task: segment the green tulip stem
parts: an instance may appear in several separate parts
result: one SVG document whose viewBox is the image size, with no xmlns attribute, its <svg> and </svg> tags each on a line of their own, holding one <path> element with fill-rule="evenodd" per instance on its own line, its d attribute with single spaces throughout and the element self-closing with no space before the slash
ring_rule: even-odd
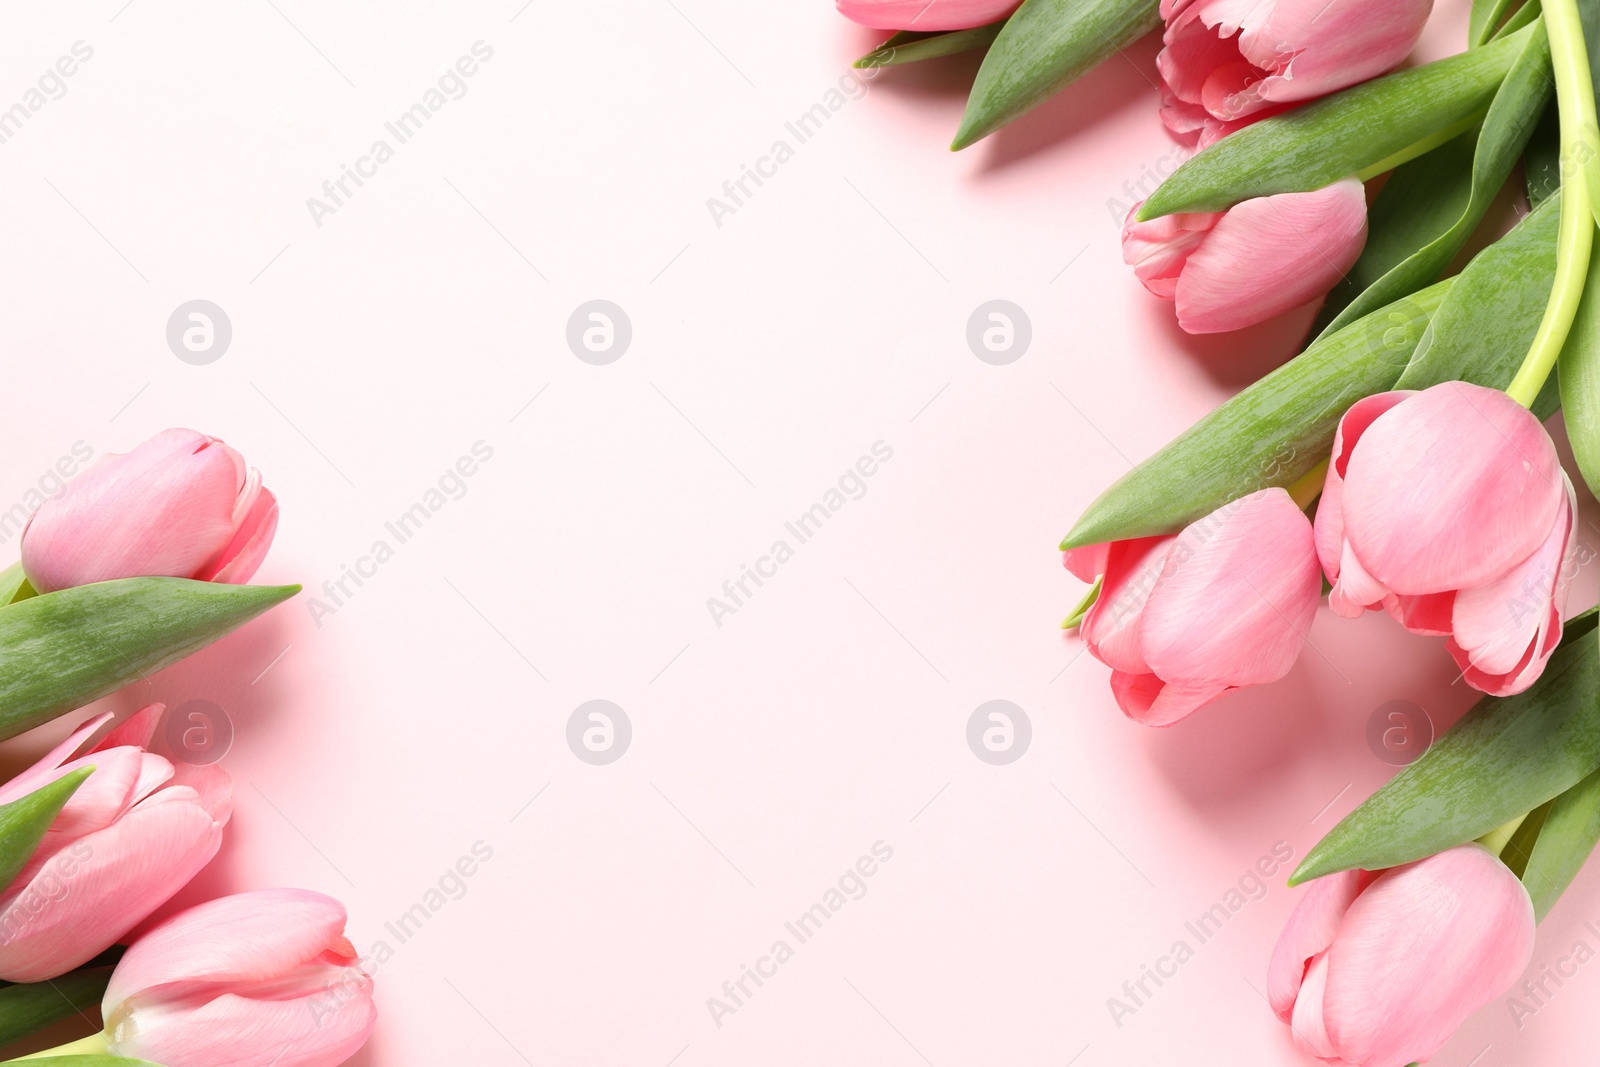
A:
<svg viewBox="0 0 1600 1067">
<path fill-rule="evenodd" d="M 1596 151 L 1596 106 L 1585 42 L 1575 0 L 1545 0 L 1543 11 L 1550 42 L 1559 111 L 1562 177 L 1556 271 L 1549 300 L 1527 356 L 1506 392 L 1526 408 L 1533 404 L 1555 364 L 1576 315 L 1586 281 L 1597 214 L 1593 197 L 1600 196 L 1600 157 Z"/>
<path fill-rule="evenodd" d="M 1454 123 L 1358 171 L 1356 177 L 1363 182 L 1368 181 L 1447 143 L 1484 120 L 1485 112 L 1479 112 Z"/>
<path fill-rule="evenodd" d="M 1479 843 L 1497 855 L 1501 853 L 1509 843 L 1519 827 L 1527 817 L 1527 812 L 1502 825 L 1484 836 L 1477 839 Z"/>
<path fill-rule="evenodd" d="M 90 1036 L 49 1049 L 13 1059 L 4 1062 L 11 1063 L 57 1057 L 80 1056 L 100 1056 L 113 1054 L 107 1037 L 103 1031 Z"/>
<path fill-rule="evenodd" d="M 1288 487 L 1287 491 L 1297 506 L 1303 510 L 1322 493 L 1330 461 L 1324 460 Z"/>
</svg>

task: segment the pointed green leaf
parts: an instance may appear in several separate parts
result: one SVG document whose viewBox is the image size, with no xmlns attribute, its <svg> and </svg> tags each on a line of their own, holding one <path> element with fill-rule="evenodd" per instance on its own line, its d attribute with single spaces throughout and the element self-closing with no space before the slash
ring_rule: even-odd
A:
<svg viewBox="0 0 1600 1067">
<path fill-rule="evenodd" d="M 1542 921 L 1561 894 L 1571 882 L 1600 839 L 1600 770 L 1559 795 L 1551 804 L 1522 876 L 1534 904 L 1536 919 Z"/>
<path fill-rule="evenodd" d="M 1038 105 L 1114 53 L 1160 25 L 1159 0 L 1025 0 L 1005 24 L 985 58 L 974 83 L 952 150 L 967 147 Z"/>
<path fill-rule="evenodd" d="M 1557 796 L 1600 768 L 1600 648 L 1595 639 L 1593 617 L 1571 623 L 1572 632 L 1551 659 L 1539 680 L 1524 693 L 1504 698 L 1485 698 L 1418 758 L 1337 825 L 1310 852 L 1290 880 L 1291 885 L 1342 870 L 1357 868 L 1376 870 L 1416 860 L 1479 837 Z"/>
<path fill-rule="evenodd" d="M 1510 383 L 1527 352 L 1544 312 L 1554 279 L 1560 202 L 1549 201 L 1520 221 L 1509 233 L 1477 255 L 1456 279 L 1449 295 L 1442 301 L 1395 388 L 1421 390 L 1448 380 L 1461 380 L 1501 390 Z M 1544 419 L 1558 404 L 1555 377 L 1550 378 L 1532 410 Z"/>
<path fill-rule="evenodd" d="M 857 68 L 870 68 L 894 66 L 952 55 L 988 46 L 996 39 L 1006 21 L 1002 20 L 984 26 L 948 32 L 920 33 L 905 31 L 896 33 L 871 52 L 856 60 L 853 66 Z"/>
<path fill-rule="evenodd" d="M 1087 510 L 1061 544 L 1062 549 L 1176 531 L 1226 503 L 1265 487 L 1290 485 L 1328 457 L 1337 423 L 1351 402 L 1390 388 L 1407 364 L 1432 314 L 1454 282 L 1448 279 L 1359 320 L 1344 329 L 1312 344 L 1305 352 L 1236 395 L 1108 488 Z"/>
<path fill-rule="evenodd" d="M 47 1026 L 81 1012 L 97 1018 L 98 1007 L 121 950 L 116 949 L 67 974 L 43 982 L 19 984 L 0 983 L 0 1046 L 9 1045 Z"/>
<path fill-rule="evenodd" d="M 1429 64 L 1380 77 L 1234 132 L 1184 163 L 1147 200 L 1138 215 L 1144 220 L 1178 212 L 1219 211 L 1247 198 L 1320 189 L 1349 175 L 1386 170 L 1462 132 L 1484 114 L 1500 85 L 1536 28 L 1531 26 L 1494 43 Z"/>
<path fill-rule="evenodd" d="M 192 654 L 299 591 L 299 586 L 244 586 L 164 578 L 134 578 L 93 584 L 37 596 L 0 609 L 0 739 L 8 738 L 109 693 Z"/>
<path fill-rule="evenodd" d="M 1342 308 L 1325 329 L 1332 330 L 1436 280 L 1478 227 L 1509 175 L 1554 93 L 1548 39 L 1541 24 L 1527 37 L 1475 136 L 1471 132 L 1399 168 L 1384 186 L 1369 217 L 1369 241 L 1355 267 L 1331 295 L 1321 314 L 1330 315 L 1329 307 Z M 1425 240 L 1412 245 L 1398 261 L 1393 261 L 1396 244 L 1407 240 L 1394 231 L 1405 231 L 1407 236 L 1426 234 L 1442 214 L 1449 222 Z"/>
<path fill-rule="evenodd" d="M 35 791 L 0 807 L 0 886 L 8 885 L 27 864 L 51 824 L 67 801 L 92 771 L 92 767 L 85 767 L 74 771 Z"/>
</svg>

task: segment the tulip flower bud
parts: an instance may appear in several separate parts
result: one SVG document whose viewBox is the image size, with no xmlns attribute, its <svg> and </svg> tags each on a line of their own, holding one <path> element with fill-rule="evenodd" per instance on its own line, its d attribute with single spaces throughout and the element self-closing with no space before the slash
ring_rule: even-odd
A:
<svg viewBox="0 0 1600 1067">
<path fill-rule="evenodd" d="M 131 718 L 85 755 L 72 758 L 89 737 L 112 716 L 108 713 L 88 722 L 41 760 L 0 788 L 0 805 L 11 802 L 90 765 L 94 770 L 59 811 L 31 858 L 0 894 L 0 978 L 14 982 L 38 982 L 65 973 L 104 951 L 182 888 L 216 853 L 232 809 L 228 775 L 217 767 L 184 767 L 179 777 L 168 760 L 145 751 L 163 708 L 155 703 Z"/>
<path fill-rule="evenodd" d="M 1352 618 L 1381 607 L 1413 633 L 1450 636 L 1449 649 L 1472 687 L 1501 697 L 1523 691 L 1537 679 L 1559 641 L 1576 543 L 1577 500 L 1549 436 L 1537 418 L 1501 391 L 1453 380 L 1419 392 L 1399 390 L 1368 397 L 1351 406 L 1340 421 L 1316 525 L 1317 551 L 1333 588 L 1328 602 L 1335 613 Z"/>
<path fill-rule="evenodd" d="M 1363 184 L 1350 177 L 1315 192 L 1278 194 L 1244 201 L 1223 212 L 1173 214 L 1142 222 L 1135 219 L 1142 201 L 1131 210 L 1123 226 L 1123 257 L 1150 292 L 1175 301 L 1179 325 L 1190 334 L 1233 331 L 1272 318 L 1322 296 L 1355 264 L 1365 244 L 1368 226 Z"/>
<path fill-rule="evenodd" d="M 1290 1025 L 1296 1045 L 1324 1061 L 1358 1067 L 1391 1067 L 1430 1059 L 1470 1013 L 1506 992 L 1529 962 L 1535 935 L 1534 910 L 1527 890 L 1498 857 L 1478 844 L 1465 844 L 1416 862 L 1375 873 L 1352 869 L 1315 880 L 1299 900 L 1274 950 L 1268 973 L 1268 999 L 1277 1016 Z"/>
<path fill-rule="evenodd" d="M 175 1067 L 334 1067 L 352 1055 L 366 1040 L 376 1020 L 372 978 L 362 969 L 344 932 L 346 913 L 342 904 L 321 894 L 297 889 L 269 889 L 220 898 L 183 911 L 150 930 L 131 947 L 116 967 L 102 1002 L 105 1032 L 83 1044 L 62 1049 L 104 1051 Z"/>
<path fill-rule="evenodd" d="M 278 512 L 275 496 L 262 485 L 260 474 L 223 442 L 186 429 L 167 429 L 126 454 L 105 454 L 32 515 L 21 539 L 22 566 L 31 584 L 40 593 L 127 577 L 165 576 L 234 583 L 247 582 L 262 562 L 276 529 Z"/>
<path fill-rule="evenodd" d="M 1278 680 L 1292 668 L 1316 609 L 1320 588 L 1311 525 L 1286 491 L 1275 487 L 1250 494 L 1193 523 L 1177 536 L 1144 538 L 1067 551 L 1064 563 L 1083 581 L 1104 574 L 1099 595 L 1082 620 L 1080 632 L 1090 652 L 1113 669 L 1111 688 L 1125 715 L 1149 726 L 1167 726 L 1234 688 Z"/>
</svg>

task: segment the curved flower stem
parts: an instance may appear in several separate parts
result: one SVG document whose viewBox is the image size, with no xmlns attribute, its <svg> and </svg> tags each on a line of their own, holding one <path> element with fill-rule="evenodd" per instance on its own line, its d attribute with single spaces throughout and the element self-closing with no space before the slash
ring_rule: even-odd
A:
<svg viewBox="0 0 1600 1067">
<path fill-rule="evenodd" d="M 1498 856 L 1505 849 L 1520 826 L 1527 817 L 1528 812 L 1511 820 L 1487 834 L 1476 840 Z"/>
<path fill-rule="evenodd" d="M 1595 198 L 1600 197 L 1600 126 L 1596 120 L 1596 105 L 1585 40 L 1574 0 L 1545 0 L 1543 12 L 1550 41 L 1559 110 L 1562 178 L 1556 272 L 1549 301 L 1527 356 L 1506 392 L 1523 407 L 1530 407 L 1543 386 L 1565 342 L 1583 292 L 1593 243 L 1595 221 L 1600 215 Z"/>
<path fill-rule="evenodd" d="M 1324 460 L 1286 489 L 1296 505 L 1303 510 L 1322 493 L 1330 461 Z"/>
<path fill-rule="evenodd" d="M 109 1041 L 103 1031 L 69 1043 L 4 1062 L 9 1063 L 21 1063 L 44 1058 L 71 1056 L 105 1055 L 110 1053 Z"/>
</svg>

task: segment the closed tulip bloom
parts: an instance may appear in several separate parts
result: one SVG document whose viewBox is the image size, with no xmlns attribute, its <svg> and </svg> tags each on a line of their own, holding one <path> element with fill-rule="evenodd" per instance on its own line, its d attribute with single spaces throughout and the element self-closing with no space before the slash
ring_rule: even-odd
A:
<svg viewBox="0 0 1600 1067">
<path fill-rule="evenodd" d="M 966 29 L 988 24 L 1004 18 L 1017 8 L 1020 0 L 835 0 L 838 12 L 856 23 L 873 28 L 916 31 L 944 31 Z"/>
<path fill-rule="evenodd" d="M 110 715 L 92 719 L 27 771 L 0 787 L 0 804 L 10 803 L 82 767 L 94 767 L 54 820 L 34 856 L 0 896 L 0 978 L 14 982 L 37 982 L 65 973 L 104 951 L 182 888 L 217 853 L 231 810 L 231 781 L 219 767 L 184 767 L 176 777 L 172 763 L 145 750 L 163 708 L 158 703 L 142 710 L 84 755 L 73 756 Z"/>
<path fill-rule="evenodd" d="M 1146 288 L 1158 296 L 1174 300 L 1179 325 L 1191 334 L 1231 331 L 1262 322 L 1321 297 L 1340 280 L 1360 256 L 1368 232 L 1364 186 L 1353 177 L 1312 192 L 1279 194 L 1242 201 L 1224 212 L 1174 214 L 1142 222 L 1136 220 L 1137 203 L 1127 217 L 1122 234 L 1123 257 Z"/>
<path fill-rule="evenodd" d="M 1177 108 L 1190 117 L 1201 113 L 1220 123 L 1232 123 L 1331 93 L 1384 73 L 1399 64 L 1411 50 L 1430 15 L 1432 0 L 1219 0 L 1163 0 L 1160 11 L 1167 24 L 1157 62 L 1169 108 Z"/>
<path fill-rule="evenodd" d="M 274 495 L 263 486 L 259 471 L 247 466 L 240 454 L 219 440 L 185 429 L 168 429 L 127 453 L 104 455 L 35 513 L 22 534 L 21 559 L 28 580 L 39 593 L 127 577 L 166 576 L 232 583 L 247 582 L 263 560 L 277 526 L 278 509 Z"/>
<path fill-rule="evenodd" d="M 1366 398 L 1353 405 L 1340 421 L 1316 523 L 1317 550 L 1332 587 L 1330 606 L 1338 614 L 1352 618 L 1369 609 L 1385 609 L 1413 633 L 1449 636 L 1448 648 L 1471 686 L 1500 697 L 1522 691 L 1536 680 L 1560 639 L 1576 539 L 1576 497 L 1548 434 L 1535 416 L 1500 391 L 1461 382 L 1446 382 L 1420 392 L 1395 391 Z"/>
<path fill-rule="evenodd" d="M 364 1044 L 374 1025 L 373 983 L 344 934 L 346 911 L 341 903 L 318 893 L 295 889 L 268 889 L 216 899 L 176 914 L 141 937 L 118 963 L 103 998 L 104 1034 L 56 1051 L 104 1051 L 174 1067 L 335 1067 Z"/>
<path fill-rule="evenodd" d="M 1399 1067 L 1431 1058 L 1469 1014 L 1505 993 L 1529 962 L 1535 935 L 1534 906 L 1519 879 L 1493 854 L 1478 844 L 1466 844 L 1409 864 L 1379 872 L 1348 871 L 1314 880 L 1297 904 L 1273 952 L 1268 973 L 1268 999 L 1276 1015 L 1291 1026 L 1296 1045 L 1325 1062 L 1353 1067 Z"/>
<path fill-rule="evenodd" d="M 1098 598 L 1082 620 L 1080 633 L 1089 650 L 1112 669 L 1112 692 L 1125 715 L 1149 726 L 1167 726 L 1233 689 L 1275 681 L 1290 671 L 1315 612 L 1321 589 L 1310 522 L 1284 489 L 1264 489 L 1222 507 L 1174 536 L 1145 538 L 1067 551 L 1065 565 L 1085 582 L 1104 575 Z"/>
</svg>

